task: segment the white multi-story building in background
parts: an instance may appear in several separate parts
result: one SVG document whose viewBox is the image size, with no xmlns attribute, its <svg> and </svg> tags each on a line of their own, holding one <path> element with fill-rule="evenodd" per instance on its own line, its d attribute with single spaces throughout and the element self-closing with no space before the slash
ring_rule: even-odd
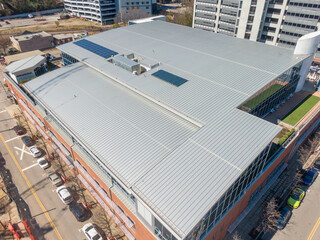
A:
<svg viewBox="0 0 320 240">
<path fill-rule="evenodd" d="M 67 11 L 73 15 L 80 17 L 103 24 L 112 24 L 120 11 L 121 14 L 121 19 L 126 18 L 126 20 L 130 19 L 143 17 L 151 15 L 152 11 L 152 0 L 64 0 L 64 6 Z"/>
<path fill-rule="evenodd" d="M 318 30 L 320 25 L 320 0 L 196 0 L 194 6 L 193 27 L 234 36 L 240 38 L 263 42 L 268 44 L 287 47 L 294 47 L 298 39 L 304 35 Z"/>
</svg>

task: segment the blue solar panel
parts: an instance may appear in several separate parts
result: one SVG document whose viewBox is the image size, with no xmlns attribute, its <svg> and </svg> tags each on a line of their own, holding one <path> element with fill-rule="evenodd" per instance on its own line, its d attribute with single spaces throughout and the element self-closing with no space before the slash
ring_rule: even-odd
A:
<svg viewBox="0 0 320 240">
<path fill-rule="evenodd" d="M 151 75 L 165 81 L 178 87 L 179 86 L 188 81 L 189 80 L 187 80 L 176 75 L 170 73 L 163 70 L 160 70 L 156 72 Z"/>
<path fill-rule="evenodd" d="M 107 48 L 101 46 L 88 40 L 84 39 L 74 42 L 74 44 L 94 53 L 102 57 L 107 58 L 108 58 L 114 55 L 118 54 L 118 53 Z"/>
</svg>

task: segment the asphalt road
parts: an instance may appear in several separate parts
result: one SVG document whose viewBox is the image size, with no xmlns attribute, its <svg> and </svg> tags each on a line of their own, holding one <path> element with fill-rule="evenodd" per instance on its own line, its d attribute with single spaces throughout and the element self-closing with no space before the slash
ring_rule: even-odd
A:
<svg viewBox="0 0 320 240">
<path fill-rule="evenodd" d="M 12 129 L 16 124 L 16 120 L 9 115 L 5 108 L 11 104 L 11 101 L 7 99 L 5 92 L 1 84 L 0 87 L 0 150 L 6 162 L 6 166 L 11 172 L 12 178 L 18 189 L 21 196 L 28 205 L 30 209 L 31 214 L 35 219 L 39 227 L 39 239 L 45 239 L 52 240 L 61 239 L 70 240 L 77 239 L 81 240 L 86 238 L 80 230 L 85 223 L 78 222 L 69 210 L 67 206 L 62 203 L 55 191 L 56 188 L 50 183 L 46 176 L 48 172 L 53 170 L 52 167 L 47 170 L 42 170 L 36 163 L 36 159 L 31 156 L 21 140 Z M 1 75 L 1 81 L 3 79 Z"/>
<path fill-rule="evenodd" d="M 278 232 L 273 236 L 272 240 L 286 240 L 290 239 L 299 240 L 320 240 L 320 231 L 319 227 L 320 223 L 320 210 L 319 206 L 320 200 L 320 177 L 318 177 L 311 187 L 307 188 L 306 186 L 301 187 L 307 191 L 306 195 L 299 208 L 294 210 L 292 216 L 284 230 Z"/>
</svg>

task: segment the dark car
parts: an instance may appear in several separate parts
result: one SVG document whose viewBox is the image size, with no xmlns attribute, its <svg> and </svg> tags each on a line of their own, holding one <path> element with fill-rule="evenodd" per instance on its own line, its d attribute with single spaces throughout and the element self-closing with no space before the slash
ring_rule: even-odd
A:
<svg viewBox="0 0 320 240">
<path fill-rule="evenodd" d="M 284 229 L 284 228 L 288 222 L 292 214 L 292 212 L 289 208 L 285 207 L 280 211 L 280 218 L 279 216 L 278 221 L 276 227 L 276 228 L 280 230 Z"/>
<path fill-rule="evenodd" d="M 311 168 L 311 169 L 307 171 L 303 174 L 302 179 L 303 183 L 307 185 L 310 185 L 314 182 L 318 175 L 318 171 L 314 168 Z"/>
<path fill-rule="evenodd" d="M 17 135 L 23 135 L 24 133 L 23 129 L 19 126 L 14 126 L 13 129 Z"/>
<path fill-rule="evenodd" d="M 318 169 L 316 170 L 320 170 L 320 158 L 316 160 L 313 166 L 313 168 Z"/>
<path fill-rule="evenodd" d="M 23 136 L 21 139 L 26 146 L 30 146 L 33 145 L 33 142 L 30 137 L 26 136 Z"/>
<path fill-rule="evenodd" d="M 81 204 L 74 202 L 69 205 L 69 210 L 71 211 L 78 221 L 85 221 L 88 215 L 88 210 L 85 209 L 82 204 Z"/>
<path fill-rule="evenodd" d="M 5 21 L 6 24 L 10 24 L 10 22 L 9 21 Z"/>
</svg>

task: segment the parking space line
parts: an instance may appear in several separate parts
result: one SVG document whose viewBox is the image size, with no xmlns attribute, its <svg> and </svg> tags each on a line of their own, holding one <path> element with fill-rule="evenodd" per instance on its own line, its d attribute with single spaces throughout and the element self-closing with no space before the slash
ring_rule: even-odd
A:
<svg viewBox="0 0 320 240">
<path fill-rule="evenodd" d="M 6 110 L 2 110 L 1 112 L 0 110 L 0 114 L 8 111 Z"/>
<path fill-rule="evenodd" d="M 5 142 L 9 142 L 18 138 L 21 138 L 23 136 L 19 136 L 12 138 L 5 141 Z M 1 113 L 1 112 L 0 111 L 0 113 Z"/>
<path fill-rule="evenodd" d="M 15 149 L 21 151 L 20 161 L 21 159 L 22 161 L 23 153 L 24 153 L 28 154 L 32 156 L 33 155 L 29 152 L 25 150 L 25 145 L 23 145 L 23 149 L 16 147 L 14 147 Z"/>
<path fill-rule="evenodd" d="M 6 148 L 11 157 L 18 169 L 21 175 L 24 179 L 29 188 L 34 196 L 40 207 L 47 219 L 52 228 L 56 234 L 58 238 L 58 239 L 63 240 L 58 230 L 52 220 L 50 216 L 40 200 L 34 189 L 26 176 L 22 170 L 18 162 L 10 149 L 4 139 L 1 133 L 0 132 L 0 137 Z"/>
<path fill-rule="evenodd" d="M 23 171 L 27 170 L 33 167 L 38 165 L 38 163 L 34 163 L 36 164 L 33 164 L 21 170 Z"/>
</svg>

